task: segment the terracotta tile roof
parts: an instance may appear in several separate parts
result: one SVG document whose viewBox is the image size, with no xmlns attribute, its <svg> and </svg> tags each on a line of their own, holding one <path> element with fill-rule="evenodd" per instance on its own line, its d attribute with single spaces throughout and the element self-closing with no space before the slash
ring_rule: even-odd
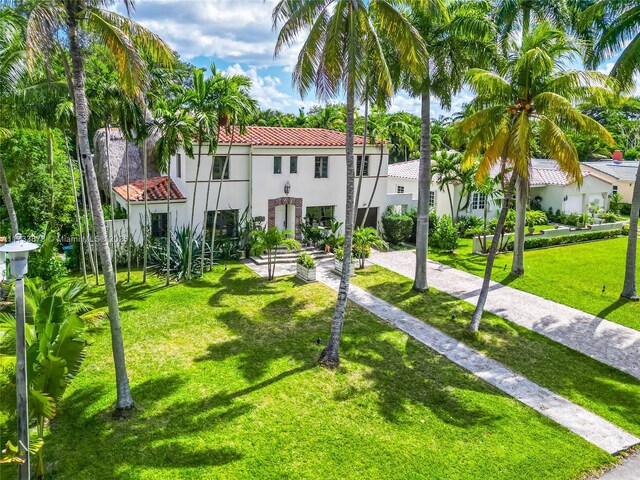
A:
<svg viewBox="0 0 640 480">
<path fill-rule="evenodd" d="M 319 128 L 276 127 L 256 126 L 248 126 L 245 134 L 240 134 L 236 127 L 236 129 L 233 141 L 237 144 L 244 144 L 270 146 L 324 146 L 329 147 L 346 145 L 346 134 L 342 132 Z M 219 143 L 229 143 L 231 138 L 231 132 L 227 133 L 223 128 L 220 133 Z M 362 145 L 363 141 L 363 137 L 356 134 L 354 143 Z"/>
<path fill-rule="evenodd" d="M 167 187 L 166 189 L 167 179 L 166 175 L 147 179 L 147 201 L 167 201 Z M 130 201 L 135 202 L 144 201 L 144 180 L 140 179 L 129 183 L 129 189 Z M 174 201 L 186 200 L 185 196 L 183 195 L 171 179 L 171 200 Z M 124 199 L 127 200 L 127 184 L 113 187 L 113 190 Z"/>
</svg>

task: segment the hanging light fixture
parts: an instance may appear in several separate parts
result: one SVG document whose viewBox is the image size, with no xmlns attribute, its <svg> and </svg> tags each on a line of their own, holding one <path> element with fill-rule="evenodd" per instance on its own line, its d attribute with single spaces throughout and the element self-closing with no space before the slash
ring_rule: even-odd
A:
<svg viewBox="0 0 640 480">
<path fill-rule="evenodd" d="M 284 193 L 287 195 L 289 195 L 291 187 L 291 185 L 289 181 L 287 181 L 284 186 Z"/>
</svg>

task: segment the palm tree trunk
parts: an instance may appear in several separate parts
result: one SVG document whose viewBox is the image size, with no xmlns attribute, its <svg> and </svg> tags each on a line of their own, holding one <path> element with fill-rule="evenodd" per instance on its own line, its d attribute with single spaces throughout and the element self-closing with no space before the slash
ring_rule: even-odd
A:
<svg viewBox="0 0 640 480">
<path fill-rule="evenodd" d="M 212 181 L 215 163 L 215 159 L 217 151 L 217 141 L 216 144 L 216 151 L 211 156 L 211 166 L 207 183 L 207 187 L 205 201 L 204 215 L 203 224 L 202 243 L 200 255 L 200 260 L 201 264 L 200 269 L 200 275 L 204 275 L 204 261 L 205 249 L 204 247 L 206 239 L 206 229 L 207 225 L 209 201 L 210 189 Z M 219 191 L 220 192 L 221 187 L 224 176 L 224 172 L 223 172 L 220 180 Z M 215 231 L 215 219 L 217 211 L 214 215 L 214 221 L 212 227 L 212 231 Z M 225 159 L 224 168 L 226 168 L 228 158 Z M 211 253 L 213 250 L 213 245 L 211 245 Z"/>
<path fill-rule="evenodd" d="M 630 216 L 628 244 L 627 248 L 625 272 L 624 285 L 621 297 L 627 298 L 631 300 L 638 301 L 636 274 L 637 252 L 638 226 L 638 220 L 640 208 L 640 165 L 637 171 L 635 184 L 634 186 Z"/>
<path fill-rule="evenodd" d="M 91 203 L 92 212 L 98 235 L 98 248 L 102 263 L 111 334 L 117 389 L 117 400 L 116 409 L 120 411 L 133 408 L 134 404 L 131 394 L 127 373 L 115 278 L 111 263 L 111 253 L 108 245 L 106 227 L 100 201 L 100 194 L 91 154 L 88 131 L 89 113 L 88 103 L 85 90 L 85 75 L 81 48 L 79 42 L 76 22 L 75 11 L 71 11 L 67 18 L 69 48 L 72 62 L 73 88 L 76 110 L 75 110 L 79 150 L 86 170 L 87 182 Z"/>
<path fill-rule="evenodd" d="M 125 147 L 125 153 L 126 185 L 126 191 L 127 199 L 126 204 L 127 212 L 127 283 L 129 283 L 131 279 L 131 250 L 133 241 L 131 235 L 131 212 L 130 205 L 131 207 L 130 198 L 130 173 L 129 150 L 127 135 L 124 135 Z M 124 128 L 126 132 L 127 127 L 125 122 Z"/>
<path fill-rule="evenodd" d="M 367 204 L 364 215 L 361 222 L 360 227 L 363 228 L 367 219 L 371 204 L 373 201 L 377 188 L 379 181 L 384 155 L 384 144 L 385 143 L 381 142 L 380 151 L 380 156 L 377 171 L 376 177 L 370 198 Z M 361 267 L 364 268 L 364 260 Z"/>
<path fill-rule="evenodd" d="M 91 233 L 93 233 L 93 241 L 95 242 L 95 229 L 93 221 L 92 224 L 92 230 L 89 229 L 89 219 L 87 207 L 87 203 L 89 203 L 89 210 L 91 207 L 90 201 L 83 171 L 83 165 L 80 159 L 80 151 L 76 141 L 76 155 L 78 159 L 79 176 L 83 207 L 83 212 L 85 232 L 85 236 L 87 240 L 87 250 L 92 270 L 95 277 L 95 281 L 96 285 L 99 285 L 99 275 L 97 258 L 94 254 L 94 251 L 97 256 L 97 249 L 94 244 L 92 247 L 92 237 Z"/>
<path fill-rule="evenodd" d="M 13 203 L 10 191 L 3 164 L 1 157 L 0 158 L 0 182 L 4 199 L 7 209 L 11 227 L 12 236 L 15 236 L 19 232 L 16 212 Z"/>
<path fill-rule="evenodd" d="M 369 104 L 366 89 L 365 91 L 365 101 L 364 122 L 363 141 L 362 156 L 360 164 L 360 171 L 355 173 L 359 174 L 358 175 L 358 181 L 357 190 L 355 198 L 355 208 L 354 223 L 357 219 L 357 215 L 362 183 L 364 173 L 365 159 L 367 141 L 368 113 L 368 108 Z M 363 223 L 366 219 L 366 215 L 363 219 Z M 356 169 L 357 167 L 357 161 L 356 163 Z"/>
<path fill-rule="evenodd" d="M 67 139 L 65 134 L 65 147 L 67 155 L 69 171 L 72 184 L 72 189 L 76 214 L 76 219 L 78 228 L 80 251 L 80 259 L 84 282 L 88 283 L 84 245 L 83 231 L 83 227 L 81 219 L 76 186 L 73 165 L 69 151 L 69 147 Z"/>
<path fill-rule="evenodd" d="M 198 136 L 198 143 L 199 141 L 197 158 L 196 173 L 194 184 L 190 222 L 189 241 L 187 248 L 187 270 L 185 274 L 187 280 L 191 279 L 192 258 L 193 250 L 194 226 L 195 207 L 197 199 L 196 197 L 197 191 L 199 174 L 201 162 L 202 144 L 202 130 L 200 130 Z"/>
<path fill-rule="evenodd" d="M 525 180 L 521 178 L 517 181 L 516 196 L 516 221 L 514 237 L 514 249 L 511 272 L 510 274 L 514 276 L 521 276 L 525 273 L 524 266 L 524 250 L 526 219 L 526 208 L 528 201 L 528 189 Z"/>
<path fill-rule="evenodd" d="M 350 270 L 354 225 L 354 185 L 355 181 L 354 148 L 354 111 L 355 95 L 353 83 L 353 78 L 348 78 L 346 129 L 346 198 L 345 229 L 344 254 L 341 277 L 335 309 L 332 321 L 331 331 L 328 343 L 322 352 L 318 361 L 322 365 L 328 368 L 336 368 L 340 365 L 339 347 L 344 321 L 350 281 Z M 351 72 L 348 77 L 353 77 Z"/>
<path fill-rule="evenodd" d="M 428 87 L 422 92 L 421 103 L 421 119 L 422 125 L 419 169 L 418 196 L 418 207 L 416 225 L 416 265 L 413 289 L 419 291 L 424 291 L 428 290 L 427 272 L 428 248 L 429 206 L 431 175 L 431 155 L 430 106 L 430 90 Z"/>
<path fill-rule="evenodd" d="M 483 282 L 477 304 L 473 314 L 472 319 L 467 329 L 469 331 L 474 332 L 478 331 L 484 308 L 489 291 L 489 287 L 490 283 L 493 266 L 499 245 L 502 241 L 502 237 L 501 233 L 503 229 L 513 192 L 516 179 L 515 173 L 513 173 L 508 185 L 503 202 L 502 208 L 499 217 L 492 241 L 487 260 Z"/>
<path fill-rule="evenodd" d="M 170 191 L 171 183 L 170 168 L 172 168 L 169 161 L 169 166 L 167 170 L 167 212 L 166 239 L 166 281 L 165 285 L 168 286 L 170 285 L 171 249 L 171 238 L 170 217 L 170 213 L 171 189 Z"/>
<path fill-rule="evenodd" d="M 115 226 L 115 203 L 113 189 L 113 185 L 111 173 L 110 154 L 110 129 L 107 121 L 105 124 L 105 147 L 108 179 L 109 195 L 111 218 L 112 255 L 114 273 L 117 282 L 117 259 Z"/>
<path fill-rule="evenodd" d="M 54 169 L 53 148 L 53 133 L 51 129 L 47 128 L 47 149 L 48 161 L 50 180 L 50 187 L 51 191 L 50 196 L 50 203 L 49 207 L 50 209 L 49 213 L 50 217 L 50 229 L 53 225 L 55 217 L 54 213 L 55 201 Z"/>
<path fill-rule="evenodd" d="M 232 127 L 231 136 L 226 158 L 223 167 L 220 181 L 217 196 L 213 219 L 211 240 L 210 251 L 210 262 L 213 266 L 213 262 L 215 239 L 215 229 L 219 207 L 220 200 L 221 196 L 221 192 L 223 181 L 229 161 L 230 157 L 231 148 L 233 144 L 235 131 L 235 127 Z"/>
<path fill-rule="evenodd" d="M 143 242 L 143 283 L 146 283 L 147 277 L 148 247 L 148 212 L 147 179 L 148 175 L 147 154 L 147 139 L 145 135 L 142 144 L 143 179 L 143 187 L 144 217 Z"/>
<path fill-rule="evenodd" d="M 453 222 L 455 214 L 454 211 L 454 206 L 453 199 L 450 188 L 449 182 L 448 182 L 445 184 L 449 200 L 451 213 L 452 220 Z"/>
</svg>

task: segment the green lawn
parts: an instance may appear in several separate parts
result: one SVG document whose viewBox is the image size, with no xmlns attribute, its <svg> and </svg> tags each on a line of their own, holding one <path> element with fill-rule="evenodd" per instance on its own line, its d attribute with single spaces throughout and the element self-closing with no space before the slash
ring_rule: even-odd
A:
<svg viewBox="0 0 640 480">
<path fill-rule="evenodd" d="M 204 279 L 166 289 L 135 284 L 121 288 L 122 318 L 132 390 L 137 406 L 130 419 L 117 421 L 112 415 L 115 397 L 108 325 L 97 328 L 83 368 L 64 397 L 46 443 L 46 459 L 51 478 L 109 479 L 226 478 L 321 478 L 554 479 L 582 478 L 585 473 L 614 462 L 612 457 L 464 371 L 353 304 L 348 308 L 342 348 L 343 367 L 332 373 L 314 364 L 321 348 L 314 339 L 327 337 L 336 294 L 320 284 L 303 285 L 289 276 L 268 284 L 237 263 L 208 274 Z M 623 386 L 604 368 L 597 377 L 611 389 L 611 401 L 622 413 L 628 406 L 620 404 Z M 93 290 L 94 301 L 102 302 L 101 289 Z M 450 301 L 451 312 L 461 310 L 460 302 Z M 566 371 L 560 379 L 572 381 Z"/>
<path fill-rule="evenodd" d="M 525 250 L 525 275 L 518 278 L 509 277 L 512 259 L 512 253 L 499 255 L 496 260 L 492 277 L 496 281 L 587 312 L 635 329 L 640 330 L 640 303 L 622 300 L 618 297 L 622 289 L 627 241 L 627 237 L 544 249 Z M 429 255 L 430 259 L 482 276 L 484 272 L 486 257 L 472 253 L 472 239 L 461 239 L 458 249 L 453 253 L 444 253 L 430 248 Z M 640 261 L 638 267 L 638 278 L 640 278 Z"/>
<path fill-rule="evenodd" d="M 478 335 L 465 331 L 473 312 L 472 305 L 432 288 L 426 293 L 419 293 L 412 290 L 412 280 L 379 266 L 370 266 L 365 271 L 359 270 L 352 282 L 379 297 L 434 326 L 442 331 L 497 360 L 515 371 L 605 418 L 636 435 L 640 435 L 640 380 L 619 371 L 536 333 L 489 313 L 485 313 Z"/>
</svg>

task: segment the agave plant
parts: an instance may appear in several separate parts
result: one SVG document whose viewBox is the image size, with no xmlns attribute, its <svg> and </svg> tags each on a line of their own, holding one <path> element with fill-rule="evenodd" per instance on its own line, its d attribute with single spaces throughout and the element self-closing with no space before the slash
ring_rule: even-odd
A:
<svg viewBox="0 0 640 480">
<path fill-rule="evenodd" d="M 188 272 L 189 258 L 189 242 L 191 238 L 192 247 L 191 252 L 191 278 L 199 276 L 201 271 L 208 269 L 211 266 L 209 245 L 204 241 L 201 233 L 199 234 L 192 233 L 190 227 L 186 226 L 176 228 L 170 235 L 171 246 L 169 262 L 167 262 L 167 255 L 166 240 L 164 239 L 158 243 L 150 246 L 149 269 L 161 276 L 166 276 L 167 270 L 167 264 L 169 264 L 170 273 L 178 282 L 185 278 L 189 278 Z M 204 247 L 204 259 L 201 253 Z M 204 262 L 203 269 L 201 269 L 201 262 Z"/>
<path fill-rule="evenodd" d="M 84 288 L 83 284 L 70 282 L 55 282 L 51 283 L 26 279 L 25 284 L 26 311 L 27 371 L 29 394 L 30 417 L 35 421 L 39 445 L 43 443 L 45 419 L 51 420 L 55 416 L 57 404 L 71 380 L 75 377 L 85 356 L 86 342 L 84 338 L 85 324 L 77 314 L 85 307 L 78 299 Z M 0 385 L 0 404 L 4 412 L 15 412 L 15 318 L 7 313 L 0 313 L 0 368 L 4 371 Z M 41 479 L 44 475 L 43 449 L 39 448 L 37 452 L 37 476 Z"/>
</svg>

